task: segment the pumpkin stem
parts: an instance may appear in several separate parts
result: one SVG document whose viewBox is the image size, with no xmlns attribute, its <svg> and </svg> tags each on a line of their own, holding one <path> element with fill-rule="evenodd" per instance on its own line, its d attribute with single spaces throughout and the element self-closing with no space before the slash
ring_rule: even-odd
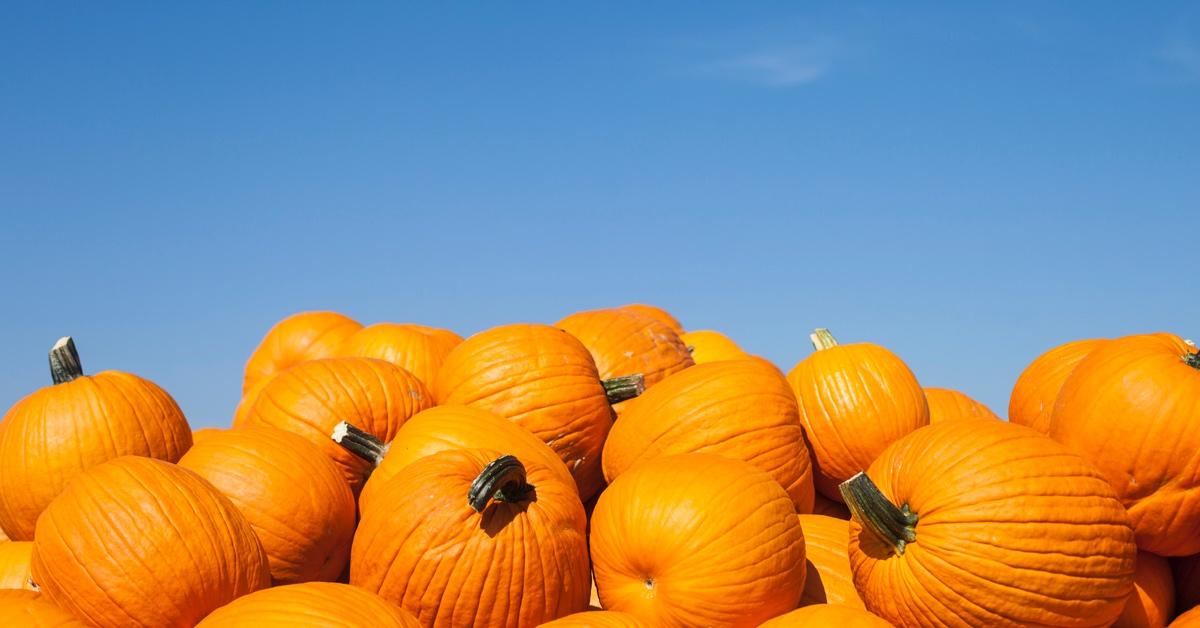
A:
<svg viewBox="0 0 1200 628">
<path fill-rule="evenodd" d="M 607 399 L 610 404 L 614 404 L 634 398 L 638 396 L 644 392 L 645 388 L 644 376 L 641 373 L 637 374 L 606 379 L 601 382 L 607 395 Z"/>
<path fill-rule="evenodd" d="M 1197 352 L 1185 355 L 1183 359 L 1187 365 L 1200 370 L 1200 349 Z"/>
<path fill-rule="evenodd" d="M 83 371 L 78 353 L 73 340 L 69 335 L 61 338 L 54 344 L 49 353 L 49 361 L 53 384 L 59 384 L 69 382 L 83 375 Z"/>
<path fill-rule="evenodd" d="M 355 455 L 377 466 L 381 463 L 388 450 L 388 446 L 376 437 L 352 424 L 342 421 L 336 425 L 330 438 Z"/>
<path fill-rule="evenodd" d="M 918 515 L 910 511 L 908 503 L 898 508 L 888 500 L 870 478 L 864 472 L 860 472 L 839 485 L 839 490 L 846 504 L 865 529 L 869 530 L 881 540 L 892 546 L 898 554 L 903 554 L 907 544 L 916 541 L 915 527 L 918 521 Z"/>
<path fill-rule="evenodd" d="M 488 463 L 472 483 L 467 496 L 469 505 L 477 512 L 482 512 L 491 501 L 506 502 L 518 502 L 527 498 L 530 487 L 526 481 L 526 470 L 522 463 L 513 455 L 505 455 Z"/>
<path fill-rule="evenodd" d="M 810 339 L 816 351 L 825 350 L 837 346 L 837 341 L 827 328 L 818 328 L 810 335 Z"/>
</svg>

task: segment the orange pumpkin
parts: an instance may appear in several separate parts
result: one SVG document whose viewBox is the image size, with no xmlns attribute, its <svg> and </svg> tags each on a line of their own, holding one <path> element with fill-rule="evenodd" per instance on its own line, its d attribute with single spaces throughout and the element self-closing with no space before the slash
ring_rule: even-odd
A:
<svg viewBox="0 0 1200 628">
<path fill-rule="evenodd" d="M 250 388 L 244 392 L 235 409 L 231 426 L 235 427 L 246 424 L 246 420 L 253 405 L 261 391 L 278 373 L 257 379 Z"/>
<path fill-rule="evenodd" d="M 1190 556 L 1171 558 L 1169 561 L 1172 569 L 1175 594 L 1176 609 L 1183 611 L 1200 605 L 1200 554 Z"/>
<path fill-rule="evenodd" d="M 628 304 L 618 309 L 631 311 L 657 320 L 665 324 L 669 327 L 678 335 L 686 333 L 683 327 L 676 318 L 664 309 L 656 306 L 644 304 Z"/>
<path fill-rule="evenodd" d="M 807 574 L 800 605 L 805 606 L 817 604 L 836 604 L 861 608 L 865 607 L 855 587 L 848 557 L 849 521 L 820 515 L 802 514 L 798 516 L 805 537 Z"/>
<path fill-rule="evenodd" d="M 300 436 L 269 427 L 250 427 L 219 432 L 193 447 L 179 462 L 179 466 L 192 470 L 215 486 L 242 512 L 261 541 L 269 560 L 272 579 L 276 585 L 317 580 L 333 581 L 341 574 L 347 563 L 356 520 L 354 497 L 338 466 L 324 455 L 319 448 Z"/>
<path fill-rule="evenodd" d="M 1197 607 L 1180 615 L 1170 624 L 1170 628 L 1196 628 L 1200 627 L 1200 607 Z"/>
<path fill-rule="evenodd" d="M 421 624 L 410 614 L 376 595 L 356 587 L 345 584 L 322 582 L 309 582 L 265 589 L 239 598 L 215 611 L 198 624 L 198 628 L 291 628 L 301 624 L 329 628 L 419 628 Z"/>
<path fill-rule="evenodd" d="M 235 427 L 266 425 L 295 433 L 316 444 L 340 466 L 353 491 L 357 494 L 372 466 L 330 440 L 333 429 L 341 420 L 351 423 L 384 442 L 390 441 L 408 418 L 434 404 L 432 396 L 421 382 L 405 370 L 385 361 L 367 358 L 343 357 L 303 362 L 269 380 L 242 419 Z"/>
<path fill-rule="evenodd" d="M 284 319 L 271 328 L 247 361 L 243 382 L 243 393 L 248 392 L 257 380 L 285 370 L 304 361 L 334 356 L 339 346 L 350 336 L 362 328 L 361 324 L 341 314 L 325 311 L 296 313 Z"/>
<path fill-rule="evenodd" d="M 1181 556 L 1200 552 L 1200 456 L 1200 433 L 1195 420 L 1200 403 L 1200 352 L 1170 333 L 1126 337 L 1106 342 L 1081 361 L 1065 382 L 1053 410 L 1050 435 L 1097 466 L 1115 489 L 1128 511 L 1140 548 L 1164 556 Z"/>
<path fill-rule="evenodd" d="M 1086 339 L 1066 343 L 1053 348 L 1037 357 L 1019 376 L 1011 394 L 1008 410 L 1009 422 L 1030 427 L 1042 433 L 1049 433 L 1051 416 L 1056 399 L 1067 378 L 1081 360 L 1107 341 L 1104 339 Z"/>
<path fill-rule="evenodd" d="M 581 498 L 585 501 L 599 491 L 603 481 L 600 465 L 601 449 L 613 421 L 611 405 L 635 396 L 641 391 L 640 378 L 616 378 L 602 383 L 591 355 L 581 342 L 566 332 L 546 325 L 518 324 L 493 328 L 470 337 L 450 353 L 436 379 L 433 393 L 439 405 L 466 405 L 491 411 L 526 428 L 554 449 L 575 478 Z"/>
<path fill-rule="evenodd" d="M 805 581 L 805 540 L 790 497 L 770 475 L 742 461 L 704 454 L 686 454 L 653 459 L 621 475 L 601 494 L 591 519 L 591 551 L 597 588 L 604 608 L 630 613 L 652 626 L 753 626 L 796 607 Z"/>
<path fill-rule="evenodd" d="M 1045 625 L 1107 626 L 1117 619 L 1132 589 L 1137 550 L 1127 516 L 1108 483 L 1094 467 L 1059 444 L 1030 429 L 998 421 L 962 419 L 922 428 L 889 446 L 868 469 L 840 486 L 855 518 L 850 525 L 849 557 L 855 584 L 868 610 L 899 626 Z"/>
<path fill-rule="evenodd" d="M 1166 626 L 1174 615 L 1174 586 L 1170 566 L 1166 559 L 1147 552 L 1138 552 L 1134 579 L 1135 593 L 1130 596 L 1121 615 L 1111 628 L 1150 628 Z"/>
<path fill-rule="evenodd" d="M 616 611 L 588 611 L 570 615 L 540 625 L 546 628 L 649 628 L 649 625 L 640 621 L 633 615 Z"/>
<path fill-rule="evenodd" d="M 768 473 L 783 486 L 800 512 L 812 512 L 814 493 L 809 455 L 795 400 L 786 380 L 776 367 L 762 359 L 742 359 L 698 365 L 673 375 L 628 404 L 610 432 L 603 451 L 604 476 L 609 482 L 646 461 L 668 455 L 694 452 L 714 454 L 748 462 Z"/>
<path fill-rule="evenodd" d="M 695 363 L 700 364 L 726 360 L 747 358 L 751 356 L 740 348 L 735 342 L 719 332 L 708 330 L 698 330 L 684 333 L 679 337 L 689 349 Z"/>
<path fill-rule="evenodd" d="M 163 461 L 140 457 L 126 456 L 98 465 L 77 476 L 38 519 L 32 557 L 32 577 L 49 601 L 97 626 L 191 626 L 212 611 L 238 597 L 270 585 L 269 561 L 250 525 L 230 501 L 195 473 Z"/>
<path fill-rule="evenodd" d="M 814 479 L 817 490 L 830 499 L 842 501 L 836 485 L 868 466 L 891 443 L 929 422 L 929 411 L 924 392 L 911 371 L 896 355 L 884 348 L 870 343 L 839 345 L 827 329 L 818 329 L 811 335 L 816 352 L 797 364 L 787 376 L 799 404 L 800 414 L 812 451 L 815 468 Z"/>
<path fill-rule="evenodd" d="M 554 324 L 579 339 L 592 355 L 601 378 L 604 379 L 638 373 L 643 375 L 645 387 L 649 388 L 665 378 L 694 364 L 691 354 L 678 335 L 667 325 L 654 318 L 628 310 L 617 308 L 581 312 L 570 315 Z"/>
<path fill-rule="evenodd" d="M 193 447 L 201 442 L 209 440 L 209 439 L 227 431 L 226 429 L 213 427 L 209 427 L 207 428 L 201 428 L 192 431 L 192 435 Z"/>
<path fill-rule="evenodd" d="M 844 520 L 849 520 L 851 516 L 849 511 L 845 504 L 839 501 L 835 501 L 825 497 L 818 492 L 814 498 L 814 506 L 811 514 L 822 515 Z"/>
<path fill-rule="evenodd" d="M 772 619 L 760 625 L 760 628 L 825 628 L 833 626 L 840 628 L 891 628 L 891 624 L 875 615 L 863 609 L 835 604 L 817 604 L 798 609 Z"/>
<path fill-rule="evenodd" d="M 427 386 L 431 386 L 436 375 L 449 352 L 464 340 L 454 332 L 413 324 L 380 323 L 364 327 L 349 337 L 337 348 L 337 355 L 383 359 L 407 370 Z"/>
<path fill-rule="evenodd" d="M 929 423 L 938 423 L 950 420 L 973 418 L 1000 420 L 987 406 L 956 390 L 941 388 L 926 387 L 924 390 L 929 410 Z"/>
<path fill-rule="evenodd" d="M 32 541 L 37 517 L 75 475 L 93 466 L 123 455 L 137 455 L 175 462 L 192 444 L 191 432 L 183 413 L 168 393 L 148 380 L 121 371 L 105 371 L 89 376 L 83 374 L 73 341 L 68 337 L 59 340 L 50 352 L 51 372 L 54 385 L 40 389 L 16 403 L 3 418 L 4 429 L 0 431 L 0 525 L 12 540 Z"/>
<path fill-rule="evenodd" d="M 30 582 L 30 565 L 33 542 L 5 541 L 0 543 L 0 589 L 32 589 Z"/>
<path fill-rule="evenodd" d="M 0 590 L 0 626 L 7 626 L 27 628 L 83 628 L 86 624 L 48 601 L 37 592 L 24 590 Z"/>
<path fill-rule="evenodd" d="M 530 626 L 583 610 L 587 605 L 589 582 L 584 510 L 574 489 L 546 468 L 532 464 L 526 468 L 517 458 L 490 450 L 468 449 L 441 451 L 409 465 L 377 494 L 375 506 L 363 513 L 352 551 L 350 583 L 376 593 L 416 615 L 424 626 Z"/>
</svg>

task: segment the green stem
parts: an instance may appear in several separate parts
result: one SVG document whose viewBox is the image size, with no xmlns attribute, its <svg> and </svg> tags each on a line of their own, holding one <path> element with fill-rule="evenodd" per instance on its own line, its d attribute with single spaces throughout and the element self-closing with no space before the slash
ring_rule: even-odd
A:
<svg viewBox="0 0 1200 628">
<path fill-rule="evenodd" d="M 330 438 L 352 453 L 376 467 L 381 463 L 388 450 L 388 446 L 372 434 L 361 429 L 343 420 L 336 425 Z"/>
<path fill-rule="evenodd" d="M 1200 350 L 1195 353 L 1185 355 L 1183 359 L 1186 364 L 1196 369 L 1200 369 Z"/>
<path fill-rule="evenodd" d="M 616 404 L 636 397 L 643 393 L 645 389 L 644 375 L 640 374 L 636 374 L 626 376 L 616 377 L 604 380 L 601 382 L 604 388 L 609 404 Z"/>
<path fill-rule="evenodd" d="M 825 350 L 837 346 L 837 341 L 827 328 L 818 328 L 810 335 L 810 339 L 816 351 Z"/>
<path fill-rule="evenodd" d="M 915 527 L 918 521 L 918 514 L 910 512 L 908 504 L 897 507 L 888 500 L 870 478 L 863 472 L 859 473 L 839 485 L 839 491 L 848 507 L 865 529 L 870 531 L 882 541 L 893 547 L 897 554 L 903 554 L 907 544 L 916 541 Z"/>
<path fill-rule="evenodd" d="M 518 502 L 527 498 L 531 487 L 526 483 L 526 469 L 516 457 L 511 455 L 505 455 L 488 463 L 472 483 L 468 492 L 468 504 L 477 512 L 482 512 L 491 501 L 504 502 Z"/>
<path fill-rule="evenodd" d="M 80 359 L 73 340 L 69 335 L 58 340 L 49 352 L 49 361 L 53 384 L 59 384 L 69 382 L 83 375 Z"/>
</svg>

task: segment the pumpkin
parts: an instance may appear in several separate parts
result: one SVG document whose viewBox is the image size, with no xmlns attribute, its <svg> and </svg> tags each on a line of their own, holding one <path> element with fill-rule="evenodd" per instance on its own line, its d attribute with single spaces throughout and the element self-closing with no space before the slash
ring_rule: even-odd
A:
<svg viewBox="0 0 1200 628">
<path fill-rule="evenodd" d="M 268 556 L 273 584 L 287 584 L 316 580 L 333 581 L 341 574 L 347 563 L 356 520 L 354 497 L 338 466 L 315 445 L 295 434 L 268 427 L 250 427 L 219 432 L 193 447 L 179 462 L 179 466 L 192 470 L 208 481 L 233 502 L 253 528 Z"/>
<path fill-rule="evenodd" d="M 334 356 L 339 346 L 350 336 L 362 328 L 361 324 L 341 314 L 327 311 L 314 311 L 294 314 L 280 321 L 271 328 L 253 352 L 245 365 L 243 383 L 243 393 L 248 392 L 256 381 L 287 369 L 304 361 Z"/>
<path fill-rule="evenodd" d="M 38 592 L 24 590 L 0 590 L 0 626 L 9 626 L 27 628 L 83 628 L 86 624 L 43 598 Z"/>
<path fill-rule="evenodd" d="M 804 607 L 776 617 L 760 625 L 760 628 L 826 628 L 832 626 L 840 628 L 892 628 L 890 623 L 863 609 L 835 604 L 818 604 Z"/>
<path fill-rule="evenodd" d="M 654 318 L 628 310 L 616 308 L 581 312 L 570 315 L 554 324 L 579 339 L 592 355 L 601 378 L 605 379 L 635 373 L 643 374 L 645 387 L 649 388 L 665 378 L 694 364 L 691 354 L 679 336 L 667 325 Z"/>
<path fill-rule="evenodd" d="M 258 379 L 243 395 L 235 409 L 232 421 L 234 427 L 245 424 L 250 411 L 260 392 L 278 373 Z"/>
<path fill-rule="evenodd" d="M 271 585 L 267 557 L 251 526 L 228 499 L 195 473 L 172 464 L 150 458 L 126 456 L 95 466 L 76 477 L 38 519 L 32 557 L 32 578 L 49 601 L 97 626 L 191 626 L 215 609 L 240 596 Z"/>
<path fill-rule="evenodd" d="M 633 615 L 616 611 L 604 611 L 587 611 L 570 615 L 542 624 L 543 627 L 552 628 L 649 628 L 649 625 L 640 621 Z"/>
<path fill-rule="evenodd" d="M 1170 565 L 1165 558 L 1146 552 L 1138 552 L 1134 579 L 1135 593 L 1130 596 L 1121 615 L 1111 628 L 1150 628 L 1166 626 L 1174 613 L 1175 594 Z"/>
<path fill-rule="evenodd" d="M 929 410 L 929 423 L 936 423 L 967 418 L 976 418 L 1000 420 L 988 407 L 963 393 L 952 389 L 926 387 L 924 390 Z"/>
<path fill-rule="evenodd" d="M 514 456 L 483 448 L 439 451 L 408 466 L 377 493 L 376 504 L 364 512 L 352 548 L 350 583 L 377 594 L 414 614 L 424 626 L 530 626 L 583 610 L 587 606 L 589 581 L 584 511 L 575 489 L 546 468 L 532 463 L 527 467 Z"/>
<path fill-rule="evenodd" d="M 30 565 L 33 542 L 5 541 L 0 543 L 0 589 L 32 589 L 30 582 Z"/>
<path fill-rule="evenodd" d="M 385 360 L 403 368 L 411 373 L 427 386 L 431 385 L 446 356 L 463 339 L 454 332 L 413 324 L 379 323 L 362 328 L 347 338 L 337 349 L 337 355 L 373 358 Z"/>
<path fill-rule="evenodd" d="M 812 449 L 816 489 L 831 500 L 842 501 L 837 485 L 865 468 L 891 443 L 929 422 L 929 412 L 924 392 L 911 371 L 900 358 L 883 347 L 870 343 L 839 345 L 827 329 L 817 329 L 811 337 L 816 351 L 794 367 L 787 377 L 799 404 L 800 417 Z"/>
<path fill-rule="evenodd" d="M 642 390 L 641 377 L 618 377 L 602 383 L 592 357 L 582 343 L 570 334 L 546 325 L 518 324 L 492 328 L 472 336 L 451 351 L 438 374 L 433 391 L 438 405 L 466 405 L 491 411 L 527 429 L 555 450 L 575 478 L 580 497 L 585 501 L 598 492 L 603 481 L 600 465 L 601 448 L 612 424 L 612 405 L 635 396 Z"/>
<path fill-rule="evenodd" d="M 383 360 L 351 357 L 340 357 L 303 362 L 269 380 L 235 428 L 251 425 L 266 425 L 295 433 L 316 444 L 342 468 L 345 477 L 356 495 L 371 467 L 367 462 L 345 450 L 330 440 L 330 434 L 341 420 L 353 424 L 385 442 L 390 441 L 408 418 L 434 404 L 432 396 L 420 381 L 403 369 Z"/>
<path fill-rule="evenodd" d="M 1037 357 L 1019 376 L 1011 394 L 1008 410 L 1009 422 L 1030 427 L 1042 433 L 1049 433 L 1051 415 L 1057 397 L 1068 376 L 1087 355 L 1107 341 L 1103 339 L 1087 339 L 1069 342 L 1053 348 Z"/>
<path fill-rule="evenodd" d="M 1107 626 L 1117 619 L 1132 589 L 1137 550 L 1128 518 L 1110 486 L 1091 464 L 1035 430 L 998 421 L 962 419 L 920 429 L 887 447 L 865 473 L 859 473 L 840 487 L 855 519 L 850 524 L 849 557 L 855 585 L 868 610 L 899 626 L 1043 625 L 1052 626 Z"/>
<path fill-rule="evenodd" d="M 148 380 L 129 373 L 111 370 L 85 376 L 72 338 L 61 338 L 49 352 L 53 385 L 43 388 L 18 401 L 4 416 L 0 442 L 0 525 L 12 540 L 31 541 L 38 516 L 74 476 L 91 467 L 123 455 L 145 456 L 175 462 L 192 444 L 191 431 L 180 408 L 167 392 Z"/>
<path fill-rule="evenodd" d="M 753 626 L 796 607 L 805 579 L 805 539 L 790 497 L 770 475 L 745 462 L 707 454 L 685 454 L 652 459 L 617 478 L 600 496 L 591 519 L 591 552 L 596 583 L 603 608 L 630 613 L 651 626 Z"/>
<path fill-rule="evenodd" d="M 1200 552 L 1200 456 L 1200 433 L 1195 420 L 1200 407 L 1200 352 L 1175 335 L 1155 333 L 1110 340 L 1083 359 L 1067 379 L 1059 395 L 1051 419 L 1050 435 L 1097 466 L 1114 488 L 1129 512 L 1140 549 L 1164 556 L 1182 556 Z"/>
<path fill-rule="evenodd" d="M 207 428 L 201 428 L 192 431 L 192 446 L 193 448 L 198 444 L 204 441 L 206 441 L 223 433 L 228 430 L 221 428 L 209 427 Z"/>
<path fill-rule="evenodd" d="M 849 521 L 821 515 L 802 514 L 798 516 L 804 535 L 806 547 L 806 577 L 800 605 L 805 606 L 817 604 L 836 604 L 864 608 L 864 604 L 854 586 L 848 555 Z"/>
<path fill-rule="evenodd" d="M 1196 628 L 1200 627 L 1200 606 L 1180 615 L 1170 624 L 1170 628 Z"/>
<path fill-rule="evenodd" d="M 726 360 L 747 358 L 751 356 L 740 348 L 735 342 L 719 332 L 708 330 L 698 330 L 684 333 L 679 337 L 689 349 L 695 363 L 700 364 Z"/>
<path fill-rule="evenodd" d="M 374 594 L 350 585 L 324 582 L 309 582 L 265 589 L 239 598 L 215 611 L 198 624 L 198 628 L 239 628 L 251 626 L 258 628 L 291 628 L 300 624 L 333 628 L 419 628 L 421 624 L 410 614 Z"/>
<path fill-rule="evenodd" d="M 1173 558 L 1169 560 L 1172 570 L 1175 589 L 1175 607 L 1179 610 L 1186 610 L 1200 605 L 1200 554 Z"/>
<path fill-rule="evenodd" d="M 812 510 L 812 514 L 821 515 L 845 520 L 849 520 L 851 516 L 849 511 L 845 504 L 839 501 L 835 501 L 825 497 L 818 492 L 814 497 L 814 505 Z"/>
<path fill-rule="evenodd" d="M 678 335 L 686 333 L 683 327 L 676 318 L 664 309 L 656 306 L 644 304 L 629 304 L 618 308 L 653 318 L 665 324 L 669 327 Z"/>
<path fill-rule="evenodd" d="M 709 453 L 745 461 L 765 471 L 785 488 L 799 512 L 811 512 L 814 493 L 809 455 L 795 399 L 782 373 L 765 360 L 755 358 L 698 365 L 671 376 L 627 405 L 621 417 L 612 428 L 603 450 L 603 474 L 609 482 L 646 461 L 668 455 L 686 453 Z"/>
</svg>

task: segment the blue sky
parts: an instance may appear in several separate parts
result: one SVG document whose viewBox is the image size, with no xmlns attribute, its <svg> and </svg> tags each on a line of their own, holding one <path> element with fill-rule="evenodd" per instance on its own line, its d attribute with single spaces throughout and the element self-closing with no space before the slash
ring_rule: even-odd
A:
<svg viewBox="0 0 1200 628">
<path fill-rule="evenodd" d="M 226 424 L 238 400 L 243 361 L 272 322 L 298 309 L 337 309 L 366 322 L 409 321 L 446 326 L 466 334 L 503 322 L 555 320 L 573 311 L 641 300 L 667 306 L 690 328 L 716 328 L 787 369 L 810 352 L 807 333 L 827 325 L 845 342 L 872 340 L 896 350 L 925 384 L 961 388 L 1003 414 L 1014 378 L 1033 356 L 1063 340 L 1161 330 L 1200 337 L 1200 112 L 1200 7 L 1194 3 L 1109 4 L 1013 3 L 993 6 L 869 3 L 584 5 L 573 3 L 404 8 L 388 4 L 258 3 L 7 5 L 0 26 L 0 278 L 0 404 L 6 406 L 49 381 L 44 353 L 60 334 L 75 335 L 86 369 L 134 371 L 167 387 L 195 425 Z"/>
</svg>

